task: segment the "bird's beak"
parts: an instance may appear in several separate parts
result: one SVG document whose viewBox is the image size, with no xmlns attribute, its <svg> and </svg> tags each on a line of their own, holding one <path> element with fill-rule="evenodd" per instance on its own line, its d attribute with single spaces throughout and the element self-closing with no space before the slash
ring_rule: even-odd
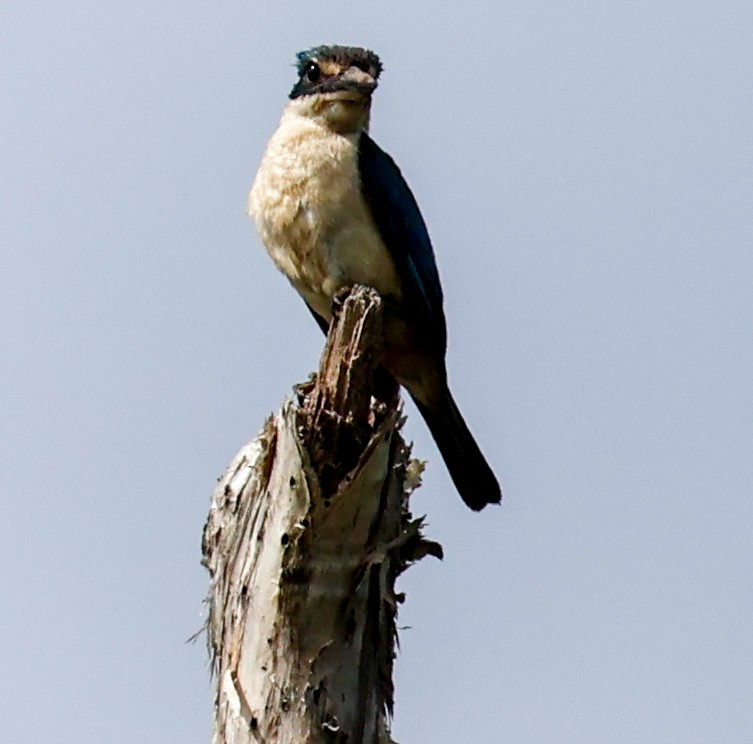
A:
<svg viewBox="0 0 753 744">
<path fill-rule="evenodd" d="M 366 95 L 370 95 L 376 88 L 378 84 L 375 78 L 357 67 L 352 66 L 341 75 L 340 80 L 343 83 L 349 88 L 356 90 Z"/>
</svg>

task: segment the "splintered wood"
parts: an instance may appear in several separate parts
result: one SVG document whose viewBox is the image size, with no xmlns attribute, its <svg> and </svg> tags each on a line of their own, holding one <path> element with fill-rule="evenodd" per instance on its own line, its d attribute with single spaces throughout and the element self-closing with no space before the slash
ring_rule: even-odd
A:
<svg viewBox="0 0 753 744">
<path fill-rule="evenodd" d="M 393 704 L 392 670 L 396 644 L 397 576 L 412 562 L 429 553 L 441 557 L 441 547 L 421 537 L 421 521 L 410 518 L 408 496 L 420 482 L 421 463 L 410 459 L 410 451 L 399 433 L 402 420 L 394 389 L 379 401 L 373 397 L 381 339 L 382 300 L 372 288 L 355 287 L 341 305 L 329 333 L 318 377 L 297 388 L 297 396 L 284 402 L 281 411 L 268 419 L 258 437 L 240 451 L 216 487 L 203 538 L 203 561 L 210 573 L 208 640 L 216 681 L 214 744 L 320 744 L 385 744 L 390 741 L 388 724 Z"/>
</svg>

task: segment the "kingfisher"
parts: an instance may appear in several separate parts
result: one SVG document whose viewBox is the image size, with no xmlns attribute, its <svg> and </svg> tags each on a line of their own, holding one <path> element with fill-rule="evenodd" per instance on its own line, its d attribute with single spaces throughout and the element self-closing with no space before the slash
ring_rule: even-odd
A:
<svg viewBox="0 0 753 744">
<path fill-rule="evenodd" d="M 375 143 L 368 133 L 372 96 L 383 68 L 378 56 L 368 49 L 325 44 L 297 53 L 297 78 L 278 127 L 268 143 L 249 195 L 248 211 L 273 262 L 296 288 L 325 334 L 331 322 L 335 295 L 358 283 L 375 288 L 384 299 L 384 339 L 380 365 L 408 391 L 427 424 L 462 500 L 474 511 L 501 500 L 501 488 L 456 405 L 449 389 L 445 362 L 447 337 L 442 288 L 429 234 L 413 194 L 392 158 Z"/>
</svg>

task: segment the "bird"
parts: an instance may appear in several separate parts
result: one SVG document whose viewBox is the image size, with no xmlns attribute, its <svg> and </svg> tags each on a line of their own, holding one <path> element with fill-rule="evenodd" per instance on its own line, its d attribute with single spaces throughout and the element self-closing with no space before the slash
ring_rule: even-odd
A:
<svg viewBox="0 0 753 744">
<path fill-rule="evenodd" d="M 411 396 L 428 427 L 461 498 L 474 512 L 501 501 L 501 487 L 458 409 L 449 388 L 446 367 L 447 332 L 441 284 L 432 244 L 417 202 L 394 160 L 376 144 L 369 134 L 371 102 L 384 66 L 373 50 L 339 45 L 320 45 L 296 54 L 297 77 L 277 128 L 267 145 L 249 194 L 248 211 L 274 264 L 298 291 L 325 334 L 332 319 L 333 301 L 339 293 L 358 283 L 373 287 L 384 299 L 384 340 L 380 364 Z"/>
</svg>

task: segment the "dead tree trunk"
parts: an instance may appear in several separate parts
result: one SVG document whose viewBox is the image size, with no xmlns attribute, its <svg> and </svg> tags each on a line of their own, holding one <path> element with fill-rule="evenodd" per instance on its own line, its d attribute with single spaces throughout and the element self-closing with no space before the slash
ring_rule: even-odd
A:
<svg viewBox="0 0 753 744">
<path fill-rule="evenodd" d="M 399 434 L 402 421 L 395 387 L 379 401 L 372 397 L 381 341 L 382 304 L 376 291 L 358 286 L 345 300 L 329 333 L 318 377 L 296 389 L 296 396 L 284 403 L 281 411 L 268 419 L 258 437 L 239 452 L 215 489 L 203 539 L 203 560 L 210 573 L 208 639 L 216 681 L 214 744 L 357 744 L 390 743 L 388 724 L 393 704 L 392 670 L 396 641 L 396 609 L 401 597 L 394 592 L 395 579 L 409 564 L 428 553 L 442 555 L 439 546 L 421 538 L 421 520 L 412 520 L 407 507 L 409 493 L 420 483 L 420 464 L 410 459 L 410 451 Z"/>
</svg>

